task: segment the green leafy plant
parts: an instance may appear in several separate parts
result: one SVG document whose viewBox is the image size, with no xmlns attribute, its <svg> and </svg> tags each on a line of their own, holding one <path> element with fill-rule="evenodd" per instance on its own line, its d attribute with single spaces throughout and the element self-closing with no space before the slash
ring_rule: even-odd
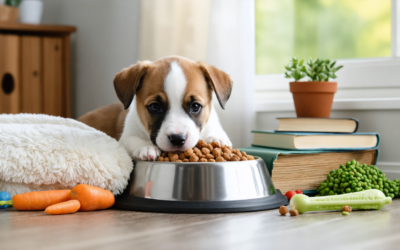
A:
<svg viewBox="0 0 400 250">
<path fill-rule="evenodd" d="M 343 67 L 342 65 L 335 67 L 336 61 L 327 60 L 323 60 L 318 58 L 314 59 L 309 58 L 305 64 L 303 60 L 298 60 L 295 56 L 291 61 L 285 68 L 287 70 L 285 73 L 285 78 L 293 78 L 296 82 L 302 79 L 307 76 L 309 79 L 309 81 L 329 81 L 329 79 L 333 79 L 337 78 L 336 72 Z"/>
<path fill-rule="evenodd" d="M 19 6 L 21 2 L 21 0 L 6 0 L 5 3 L 5 5 L 13 7 L 15 7 L 15 8 Z"/>
</svg>

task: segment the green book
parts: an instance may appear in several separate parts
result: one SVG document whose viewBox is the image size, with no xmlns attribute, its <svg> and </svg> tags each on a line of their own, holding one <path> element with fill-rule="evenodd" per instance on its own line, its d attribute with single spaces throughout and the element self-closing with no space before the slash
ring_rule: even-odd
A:
<svg viewBox="0 0 400 250">
<path fill-rule="evenodd" d="M 365 163 L 369 165 L 376 165 L 379 154 L 379 149 L 357 150 L 333 150 L 329 151 L 325 150 L 288 150 L 254 146 L 239 149 L 250 155 L 257 156 L 263 159 L 272 178 L 275 188 L 279 189 L 284 193 L 290 190 L 295 190 L 300 189 L 309 194 L 314 193 L 319 184 L 326 179 L 328 173 L 333 169 L 339 168 L 340 164 L 343 164 L 354 159 L 361 163 Z"/>
<path fill-rule="evenodd" d="M 315 133 L 293 132 L 260 131 L 254 130 L 252 132 L 254 136 L 252 146 L 261 146 L 273 148 L 277 148 L 291 150 L 329 150 L 352 150 L 375 149 L 379 146 L 379 133 Z"/>
</svg>

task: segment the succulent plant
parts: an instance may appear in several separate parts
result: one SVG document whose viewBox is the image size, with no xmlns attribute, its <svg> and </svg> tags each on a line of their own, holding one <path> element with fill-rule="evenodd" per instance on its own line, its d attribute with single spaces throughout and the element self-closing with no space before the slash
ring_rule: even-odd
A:
<svg viewBox="0 0 400 250">
<path fill-rule="evenodd" d="M 14 7 L 18 7 L 20 5 L 21 1 L 22 0 L 6 0 L 4 4 L 8 6 Z"/>
<path fill-rule="evenodd" d="M 342 65 L 335 67 L 337 61 L 324 60 L 317 58 L 313 60 L 312 58 L 308 59 L 304 65 L 304 60 L 298 60 L 295 56 L 291 61 L 285 68 L 286 69 L 285 76 L 287 78 L 294 78 L 295 81 L 298 81 L 307 76 L 309 79 L 309 81 L 329 81 L 329 79 L 333 79 L 337 78 L 336 72 L 343 67 Z"/>
</svg>

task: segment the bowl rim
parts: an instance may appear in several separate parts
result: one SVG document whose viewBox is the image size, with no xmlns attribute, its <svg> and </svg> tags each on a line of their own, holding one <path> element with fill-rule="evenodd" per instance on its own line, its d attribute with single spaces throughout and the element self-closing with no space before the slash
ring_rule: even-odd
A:
<svg viewBox="0 0 400 250">
<path fill-rule="evenodd" d="M 233 161 L 215 162 L 174 162 L 168 161 L 170 162 L 160 161 L 156 161 L 158 160 L 153 161 L 141 160 L 133 159 L 133 160 L 135 163 L 140 162 L 157 163 L 174 164 L 178 164 L 176 163 L 183 164 L 203 164 L 210 164 L 233 163 L 246 162 L 250 162 L 262 160 L 263 162 L 263 159 L 262 158 L 258 156 L 254 156 L 255 158 L 255 160 L 239 161 Z"/>
</svg>

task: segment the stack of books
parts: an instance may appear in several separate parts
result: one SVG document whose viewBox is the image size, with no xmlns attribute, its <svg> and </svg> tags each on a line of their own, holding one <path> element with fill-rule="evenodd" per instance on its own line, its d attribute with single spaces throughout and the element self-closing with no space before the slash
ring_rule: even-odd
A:
<svg viewBox="0 0 400 250">
<path fill-rule="evenodd" d="M 358 120 L 353 118 L 278 118 L 279 122 L 279 128 L 275 131 L 252 131 L 254 138 L 252 147 L 243 148 L 241 149 L 252 155 L 261 157 L 265 162 L 271 175 L 275 187 L 284 193 L 290 190 L 302 189 L 304 193 L 309 194 L 315 193 L 319 184 L 327 178 L 327 174 L 333 169 L 337 169 L 340 164 L 344 164 L 353 159 L 361 163 L 365 163 L 369 165 L 375 165 L 378 159 L 379 151 L 378 152 L 379 136 L 377 133 L 364 133 L 356 132 L 358 127 Z"/>
</svg>

